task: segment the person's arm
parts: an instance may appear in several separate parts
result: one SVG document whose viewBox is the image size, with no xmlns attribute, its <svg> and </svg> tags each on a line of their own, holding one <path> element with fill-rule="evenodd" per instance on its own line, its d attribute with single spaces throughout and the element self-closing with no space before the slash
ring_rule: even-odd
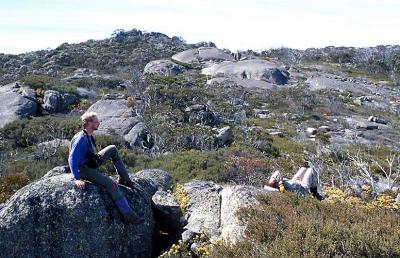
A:
<svg viewBox="0 0 400 258">
<path fill-rule="evenodd" d="M 81 180 L 78 169 L 78 164 L 81 154 L 82 156 L 85 148 L 86 141 L 85 143 L 85 137 L 81 137 L 77 139 L 71 144 L 71 148 L 69 154 L 68 162 L 70 167 L 71 172 L 76 180 Z"/>
</svg>

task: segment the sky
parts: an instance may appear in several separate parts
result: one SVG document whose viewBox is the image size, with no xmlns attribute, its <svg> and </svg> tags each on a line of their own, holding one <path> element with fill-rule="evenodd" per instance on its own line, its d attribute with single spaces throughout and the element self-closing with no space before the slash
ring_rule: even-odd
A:
<svg viewBox="0 0 400 258">
<path fill-rule="evenodd" d="M 115 29 L 129 30 L 134 28 L 149 32 L 160 32 L 170 36 L 180 36 L 189 43 L 204 41 L 211 41 L 221 48 L 227 48 L 233 51 L 250 49 L 258 51 L 271 48 L 286 47 L 301 49 L 313 47 L 338 46 L 348 46 L 361 47 L 400 44 L 400 0 L 253 0 L 93 0 L 0 0 L 0 53 L 17 54 L 41 49 L 54 48 L 65 42 L 75 43 L 93 39 L 103 39 L 109 37 Z"/>
</svg>

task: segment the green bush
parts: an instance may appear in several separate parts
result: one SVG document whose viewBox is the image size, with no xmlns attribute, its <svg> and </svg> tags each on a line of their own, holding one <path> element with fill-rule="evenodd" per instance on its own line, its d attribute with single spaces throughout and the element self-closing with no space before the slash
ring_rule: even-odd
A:
<svg viewBox="0 0 400 258">
<path fill-rule="evenodd" d="M 24 84 L 25 85 L 33 89 L 38 93 L 42 91 L 49 90 L 55 90 L 64 93 L 76 93 L 77 83 L 73 82 L 74 83 L 64 83 L 58 80 L 48 76 L 40 75 L 29 75 L 21 79 L 21 80 Z M 41 96 L 39 95 L 39 97 L 43 97 Z"/>
<path fill-rule="evenodd" d="M 68 164 L 68 157 L 69 151 L 67 147 L 63 146 L 58 148 L 55 154 L 47 157 L 37 156 L 36 157 L 35 152 L 36 146 L 32 146 L 27 148 L 22 151 L 15 157 L 4 164 L 6 174 L 22 174 L 27 176 L 31 180 L 35 180 L 41 177 L 54 167 Z"/>
<path fill-rule="evenodd" d="M 245 232 L 246 236 L 234 245 L 225 244 L 217 245 L 210 257 L 227 257 L 231 258 L 240 257 L 254 258 L 259 257 L 394 257 L 400 257 L 400 214 L 383 209 L 377 209 L 369 210 L 364 208 L 341 204 L 335 204 L 319 202 L 311 198 L 300 198 L 293 194 L 288 193 L 270 196 L 266 195 L 259 197 L 260 205 L 241 209 L 238 214 L 242 221 L 248 221 Z"/>
<path fill-rule="evenodd" d="M 33 89 L 50 89 L 50 83 L 52 79 L 52 78 L 48 76 L 38 75 L 31 75 L 27 76 L 20 80 L 25 84 L 25 85 Z"/>
<path fill-rule="evenodd" d="M 28 184 L 29 180 L 26 175 L 20 174 L 10 174 L 0 177 L 0 203 L 4 203 L 6 201 L 19 189 Z"/>
<path fill-rule="evenodd" d="M 5 139 L 10 140 L 15 147 L 25 147 L 33 145 L 39 142 L 48 140 L 53 137 L 69 139 L 80 129 L 80 120 L 77 118 L 69 117 L 69 118 L 50 116 L 43 117 L 25 118 L 8 124 L 1 129 L 0 130 L 0 135 Z"/>
<path fill-rule="evenodd" d="M 227 174 L 224 168 L 224 162 L 226 157 L 219 151 L 202 152 L 202 151 L 191 150 L 178 153 L 174 153 L 167 155 L 161 156 L 158 158 L 154 159 L 148 164 L 148 168 L 158 168 L 170 172 L 175 182 L 187 182 L 193 179 L 211 180 L 218 181 L 225 181 L 227 178 Z"/>
<path fill-rule="evenodd" d="M 154 158 L 152 158 L 138 151 L 127 150 L 125 149 L 120 150 L 120 155 L 128 166 L 131 172 L 136 172 L 143 169 L 148 169 L 152 168 L 165 170 L 171 174 L 175 182 L 184 183 L 194 179 L 211 180 L 219 182 L 226 182 L 231 179 L 229 173 L 229 168 L 226 163 L 231 161 L 233 157 L 244 157 L 265 158 L 265 155 L 254 148 L 252 148 L 242 145 L 227 148 L 210 151 L 202 151 L 194 150 L 172 153 Z"/>
</svg>

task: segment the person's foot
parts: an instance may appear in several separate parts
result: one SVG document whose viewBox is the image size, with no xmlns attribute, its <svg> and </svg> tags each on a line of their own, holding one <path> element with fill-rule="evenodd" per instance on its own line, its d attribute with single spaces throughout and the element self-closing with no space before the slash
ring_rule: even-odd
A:
<svg viewBox="0 0 400 258">
<path fill-rule="evenodd" d="M 134 213 L 129 213 L 131 214 L 123 215 L 123 222 L 126 224 L 130 224 L 137 225 L 143 223 L 145 221 L 144 219 L 139 217 Z"/>
<path fill-rule="evenodd" d="M 312 193 L 313 197 L 320 201 L 324 200 L 324 197 L 323 196 L 319 194 L 317 187 L 312 187 L 314 188 L 310 188 L 310 192 Z"/>
<path fill-rule="evenodd" d="M 120 176 L 119 176 L 118 180 L 118 184 L 121 184 L 129 187 L 133 187 L 134 186 L 134 182 L 128 177 L 128 179 L 125 179 Z"/>
</svg>

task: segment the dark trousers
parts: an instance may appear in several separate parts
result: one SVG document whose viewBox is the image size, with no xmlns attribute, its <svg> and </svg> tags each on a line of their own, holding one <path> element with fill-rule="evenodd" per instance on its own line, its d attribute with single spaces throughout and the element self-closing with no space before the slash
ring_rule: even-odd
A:
<svg viewBox="0 0 400 258">
<path fill-rule="evenodd" d="M 92 182 L 101 186 L 105 188 L 110 195 L 113 200 L 115 201 L 124 196 L 120 190 L 117 183 L 98 169 L 88 167 L 85 165 L 79 167 L 79 172 L 82 179 Z M 109 145 L 97 153 L 102 156 L 103 164 L 111 158 L 114 164 L 116 160 L 120 159 L 118 152 L 118 150 L 115 145 Z M 127 175 L 122 174 L 127 172 L 118 170 L 116 171 L 123 177 Z"/>
</svg>

